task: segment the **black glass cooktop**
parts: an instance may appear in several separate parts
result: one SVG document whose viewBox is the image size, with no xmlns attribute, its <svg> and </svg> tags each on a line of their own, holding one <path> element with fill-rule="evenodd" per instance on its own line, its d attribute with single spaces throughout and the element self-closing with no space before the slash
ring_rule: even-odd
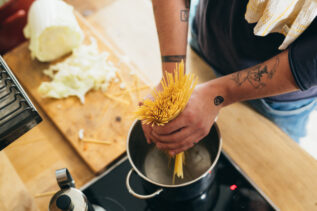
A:
<svg viewBox="0 0 317 211">
<path fill-rule="evenodd" d="M 178 202 L 171 202 L 163 201 L 158 197 L 148 200 L 144 200 L 136 198 L 129 193 L 126 187 L 126 177 L 130 169 L 132 168 L 126 156 L 116 163 L 108 170 L 82 188 L 82 190 L 92 204 L 98 205 L 102 207 L 107 211 L 154 211 L 158 210 L 163 211 L 235 211 L 265 211 L 278 210 L 274 204 L 266 197 L 255 186 L 239 169 L 232 161 L 229 157 L 222 152 L 217 165 L 217 170 L 215 179 L 210 187 L 201 195 L 190 200 Z M 136 193 L 145 194 L 142 183 L 142 179 L 135 173 L 130 180 L 130 184 Z"/>
</svg>

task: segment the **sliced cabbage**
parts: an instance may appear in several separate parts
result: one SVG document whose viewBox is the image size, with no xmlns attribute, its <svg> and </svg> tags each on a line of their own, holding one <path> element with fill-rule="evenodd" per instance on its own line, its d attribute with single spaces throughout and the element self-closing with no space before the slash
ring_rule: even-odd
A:
<svg viewBox="0 0 317 211">
<path fill-rule="evenodd" d="M 85 94 L 92 89 L 96 90 L 101 89 L 102 91 L 106 91 L 111 81 L 116 78 L 117 67 L 116 69 L 111 62 L 107 60 L 108 56 L 107 52 L 99 53 L 96 41 L 97 40 L 91 39 L 91 45 L 82 45 L 74 50 L 72 54 L 62 62 L 50 66 L 48 69 L 44 70 L 44 74 L 50 77 L 53 81 L 49 82 L 44 82 L 39 86 L 39 91 L 44 97 L 63 98 L 70 96 L 77 96 L 83 104 L 85 101 Z"/>
<path fill-rule="evenodd" d="M 73 7 L 60 0 L 36 0 L 31 6 L 28 15 L 28 19 L 26 27 L 24 29 L 24 36 L 30 40 L 29 50 L 30 49 L 32 58 L 37 58 L 38 60 L 43 62 L 52 61 L 70 52 L 82 43 L 84 35 L 80 28 L 73 12 Z"/>
</svg>

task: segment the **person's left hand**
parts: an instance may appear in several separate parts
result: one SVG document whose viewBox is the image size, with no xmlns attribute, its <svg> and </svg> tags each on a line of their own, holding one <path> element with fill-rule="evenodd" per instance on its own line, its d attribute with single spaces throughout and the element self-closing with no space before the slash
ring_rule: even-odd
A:
<svg viewBox="0 0 317 211">
<path fill-rule="evenodd" d="M 198 142 L 208 134 L 222 106 L 223 98 L 219 95 L 220 91 L 216 87 L 211 89 L 209 85 L 206 83 L 197 86 L 194 91 L 188 103 L 183 111 L 180 115 L 170 122 L 163 126 L 152 126 L 150 133 L 150 140 L 156 144 L 157 148 L 168 151 L 170 155 L 173 155 L 191 148 L 194 144 Z M 218 98 L 217 102 L 214 100 Z"/>
</svg>

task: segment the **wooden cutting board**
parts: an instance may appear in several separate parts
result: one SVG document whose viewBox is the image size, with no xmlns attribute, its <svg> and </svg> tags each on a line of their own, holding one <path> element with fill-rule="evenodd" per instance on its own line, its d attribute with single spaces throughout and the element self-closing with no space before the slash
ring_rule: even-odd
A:
<svg viewBox="0 0 317 211">
<path fill-rule="evenodd" d="M 89 43 L 90 37 L 94 37 L 97 41 L 100 50 L 110 52 L 109 60 L 119 69 L 119 79 L 122 81 L 118 83 L 112 83 L 107 91 L 108 97 L 101 91 L 91 91 L 85 95 L 85 104 L 81 104 L 78 98 L 74 97 L 70 97 L 65 99 L 58 99 L 42 98 L 37 90 L 42 81 L 49 81 L 49 78 L 42 73 L 49 65 L 48 63 L 42 63 L 36 60 L 32 60 L 28 48 L 28 42 L 24 43 L 9 53 L 4 56 L 5 60 L 29 95 L 32 95 L 37 102 L 66 138 L 94 172 L 99 173 L 111 162 L 123 153 L 126 148 L 126 141 L 128 132 L 134 120 L 134 111 L 136 110 L 138 101 L 148 93 L 149 89 L 140 75 L 137 70 L 132 68 L 125 60 L 115 53 L 113 49 L 84 18 L 77 14 L 77 18 L 83 31 L 85 32 L 85 42 Z M 84 129 L 84 138 L 95 139 L 105 141 L 112 141 L 111 145 L 84 142 L 79 140 L 79 130 Z M 120 89 L 120 83 L 125 82 L 126 89 Z M 143 88 L 141 91 L 137 88 Z"/>
</svg>

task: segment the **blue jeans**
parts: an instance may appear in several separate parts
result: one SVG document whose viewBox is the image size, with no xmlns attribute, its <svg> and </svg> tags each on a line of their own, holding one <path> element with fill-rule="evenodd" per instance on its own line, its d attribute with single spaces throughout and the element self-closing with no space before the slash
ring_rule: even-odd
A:
<svg viewBox="0 0 317 211">
<path fill-rule="evenodd" d="M 310 98 L 312 99 L 307 99 L 290 102 L 279 102 L 269 101 L 265 99 L 260 99 L 247 101 L 248 104 L 255 110 L 272 121 L 294 140 L 298 143 L 300 138 L 305 137 L 307 132 L 306 129 L 307 124 L 310 113 L 313 111 L 317 104 L 315 98 Z"/>
<path fill-rule="evenodd" d="M 255 110 L 272 121 L 294 140 L 298 143 L 300 138 L 305 137 L 307 132 L 306 127 L 310 113 L 316 108 L 317 103 L 316 98 L 307 99 L 289 102 L 278 102 L 265 99 L 259 99 L 247 101 L 247 105 L 248 104 Z M 191 3 L 189 22 L 191 29 L 191 36 L 189 42 L 192 49 L 197 53 L 201 55 L 200 48 L 197 39 L 197 31 L 196 27 L 194 23 L 194 19 L 197 5 L 200 0 L 192 0 Z M 223 76 L 213 68 L 217 77 Z"/>
</svg>

